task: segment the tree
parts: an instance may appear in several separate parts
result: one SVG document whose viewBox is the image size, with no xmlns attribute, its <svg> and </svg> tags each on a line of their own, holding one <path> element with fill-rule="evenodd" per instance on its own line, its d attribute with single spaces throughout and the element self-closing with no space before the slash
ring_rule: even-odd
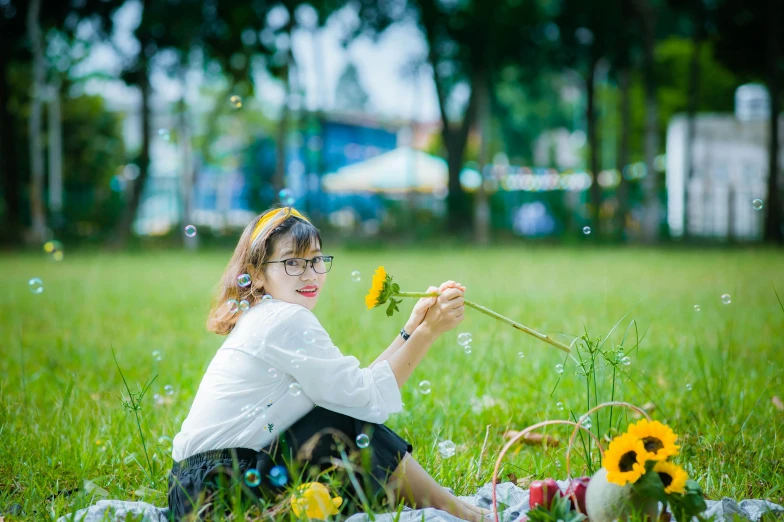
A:
<svg viewBox="0 0 784 522">
<path fill-rule="evenodd" d="M 770 96 L 769 134 L 768 189 L 763 237 L 766 242 L 782 244 L 784 237 L 782 230 L 782 197 L 779 186 L 780 170 L 778 152 L 780 148 L 779 139 L 779 120 L 781 87 L 781 79 L 784 67 L 782 57 L 784 49 L 783 10 L 780 0 L 767 0 L 764 9 L 757 8 L 760 4 L 751 5 L 740 0 L 722 0 L 716 12 L 716 20 L 719 37 L 716 47 L 717 57 L 731 69 L 742 75 L 747 79 L 764 79 Z"/>
<path fill-rule="evenodd" d="M 340 110 L 355 112 L 362 112 L 366 110 L 369 99 L 369 97 L 362 85 L 356 67 L 353 63 L 349 62 L 343 72 L 336 87 L 336 107 Z"/>
</svg>

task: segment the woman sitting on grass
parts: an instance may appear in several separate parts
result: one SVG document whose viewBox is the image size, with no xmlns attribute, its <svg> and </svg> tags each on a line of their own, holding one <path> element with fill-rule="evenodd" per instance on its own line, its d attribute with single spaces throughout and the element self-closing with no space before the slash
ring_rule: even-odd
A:
<svg viewBox="0 0 784 522">
<path fill-rule="evenodd" d="M 292 207 L 267 210 L 246 227 L 224 274 L 208 320 L 208 329 L 227 337 L 210 364 L 202 380 L 189 413 L 173 442 L 174 465 L 169 478 L 169 505 L 174 521 L 189 516 L 221 516 L 238 504 L 274 501 L 276 495 L 300 479 L 317 480 L 301 470 L 318 474 L 346 464 L 354 471 L 360 491 L 343 480 L 350 500 L 342 505 L 346 515 L 362 501 L 394 509 L 399 500 L 415 508 L 435 507 L 467 520 L 481 520 L 488 511 L 465 503 L 442 487 L 411 457 L 412 445 L 382 423 L 392 414 L 402 411 L 400 390 L 440 334 L 453 329 L 463 321 L 465 288 L 452 280 L 427 290 L 443 292 L 438 297 L 421 299 L 395 341 L 367 368 L 361 368 L 356 357 L 342 355 L 313 313 L 334 258 L 323 253 L 319 230 Z M 358 473 L 344 457 L 357 448 L 365 473 Z M 236 302 L 247 301 L 251 308 L 237 313 Z"/>
</svg>

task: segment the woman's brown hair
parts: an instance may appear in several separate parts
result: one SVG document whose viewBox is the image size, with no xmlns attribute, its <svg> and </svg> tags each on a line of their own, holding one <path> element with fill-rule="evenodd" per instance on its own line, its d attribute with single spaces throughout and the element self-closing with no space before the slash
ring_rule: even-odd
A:
<svg viewBox="0 0 784 522">
<path fill-rule="evenodd" d="M 220 335 L 227 335 L 232 331 L 241 314 L 240 312 L 232 312 L 227 304 L 230 299 L 247 300 L 251 307 L 260 301 L 265 292 L 261 282 L 265 274 L 264 262 L 269 260 L 279 239 L 291 236 L 295 257 L 304 257 L 315 243 L 321 249 L 321 237 L 318 229 L 308 221 L 289 215 L 281 223 L 267 231 L 253 242 L 252 236 L 258 222 L 271 212 L 278 212 L 281 207 L 273 207 L 262 213 L 246 226 L 231 258 L 222 276 L 213 300 L 207 321 L 207 329 Z M 238 279 L 243 273 L 251 276 L 251 284 L 246 287 L 239 286 Z"/>
</svg>

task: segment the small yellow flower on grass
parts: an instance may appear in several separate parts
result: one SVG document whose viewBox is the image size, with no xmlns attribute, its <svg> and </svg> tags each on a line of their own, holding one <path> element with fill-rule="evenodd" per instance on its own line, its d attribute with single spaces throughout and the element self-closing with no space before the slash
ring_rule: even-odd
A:
<svg viewBox="0 0 784 522">
<path fill-rule="evenodd" d="M 607 471 L 607 481 L 622 486 L 628 483 L 635 483 L 645 472 L 645 462 L 650 459 L 650 455 L 639 438 L 627 433 L 613 439 L 603 458 L 603 466 Z"/>
<path fill-rule="evenodd" d="M 646 451 L 652 454 L 649 460 L 664 461 L 669 457 L 678 454 L 679 446 L 675 445 L 677 436 L 672 429 L 658 421 L 650 421 L 643 419 L 636 423 L 629 426 L 627 433 L 641 439 Z"/>
<path fill-rule="evenodd" d="M 339 497 L 332 498 L 329 489 L 324 484 L 317 482 L 311 482 L 299 486 L 297 494 L 291 496 L 290 501 L 295 516 L 302 517 L 303 515 L 309 519 L 326 520 L 332 515 L 338 514 L 338 507 L 342 506 L 343 499 Z"/>
<path fill-rule="evenodd" d="M 664 486 L 664 490 L 666 494 L 677 493 L 683 494 L 685 491 L 685 485 L 689 475 L 681 467 L 673 463 L 661 461 L 656 463 L 653 469 L 659 476 Z"/>
</svg>

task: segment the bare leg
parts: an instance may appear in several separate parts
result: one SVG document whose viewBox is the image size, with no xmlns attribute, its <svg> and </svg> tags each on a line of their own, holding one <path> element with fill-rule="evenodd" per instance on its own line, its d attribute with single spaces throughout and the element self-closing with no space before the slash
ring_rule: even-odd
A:
<svg viewBox="0 0 784 522">
<path fill-rule="evenodd" d="M 463 501 L 439 485 L 419 464 L 410 454 L 406 453 L 397 468 L 391 476 L 388 483 L 390 502 L 393 506 L 399 498 L 413 508 L 420 508 L 433 507 L 447 512 L 459 518 L 473 522 L 478 522 L 483 520 L 484 515 L 491 512 Z"/>
</svg>

